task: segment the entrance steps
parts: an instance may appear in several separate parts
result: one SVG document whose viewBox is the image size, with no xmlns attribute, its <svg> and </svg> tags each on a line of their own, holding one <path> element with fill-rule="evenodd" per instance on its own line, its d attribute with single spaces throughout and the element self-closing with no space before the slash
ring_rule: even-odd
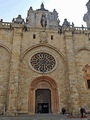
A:
<svg viewBox="0 0 90 120">
<path fill-rule="evenodd" d="M 74 120 L 81 120 L 81 118 L 67 118 L 67 115 L 57 114 L 37 114 L 33 115 L 19 115 L 15 117 L 12 117 L 0 116 L 0 120 L 71 120 L 69 119 Z M 90 117 L 86 118 L 83 118 L 83 120 L 90 120 Z"/>
<path fill-rule="evenodd" d="M 36 114 L 34 115 L 19 115 L 14 117 L 0 116 L 0 120 L 63 120 L 67 118 L 66 115 L 56 114 Z"/>
<path fill-rule="evenodd" d="M 26 120 L 61 120 L 60 117 L 62 115 L 49 114 L 36 114 L 34 115 L 28 116 L 29 119 Z"/>
</svg>

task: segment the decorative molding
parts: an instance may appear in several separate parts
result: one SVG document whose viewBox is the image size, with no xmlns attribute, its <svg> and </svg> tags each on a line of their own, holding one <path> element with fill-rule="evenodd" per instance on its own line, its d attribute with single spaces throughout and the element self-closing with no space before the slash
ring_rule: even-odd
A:
<svg viewBox="0 0 90 120">
<path fill-rule="evenodd" d="M 36 48 L 42 47 L 46 47 L 51 49 L 57 52 L 62 58 L 64 62 L 67 62 L 66 58 L 62 52 L 53 46 L 49 44 L 42 44 L 44 43 L 40 44 L 34 45 L 32 47 L 28 47 L 22 54 L 21 59 L 22 60 L 28 52 Z"/>
<path fill-rule="evenodd" d="M 58 108 L 59 104 L 59 98 L 58 94 L 57 85 L 55 81 L 56 80 L 54 80 L 51 78 L 47 76 L 42 76 L 38 77 L 32 81 L 30 85 L 29 98 L 29 113 L 30 113 L 34 114 L 35 112 L 35 91 L 38 89 L 47 89 L 51 90 L 51 107 L 52 113 L 58 113 L 58 110 L 59 106 Z M 45 84 L 43 87 L 44 82 Z"/>
<path fill-rule="evenodd" d="M 1 47 L 5 48 L 11 55 L 11 50 L 5 45 L 0 43 L 0 47 Z"/>
<path fill-rule="evenodd" d="M 90 51 L 90 47 L 86 46 L 83 46 L 81 47 L 76 50 L 75 49 L 75 54 L 76 54 L 80 51 L 85 50 Z"/>
</svg>

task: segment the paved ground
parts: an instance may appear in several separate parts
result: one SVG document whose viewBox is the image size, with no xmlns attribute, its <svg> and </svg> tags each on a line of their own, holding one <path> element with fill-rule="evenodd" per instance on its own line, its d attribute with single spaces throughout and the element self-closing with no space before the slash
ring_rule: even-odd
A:
<svg viewBox="0 0 90 120">
<path fill-rule="evenodd" d="M 0 116 L 0 120 L 81 120 L 81 118 L 67 118 L 67 115 L 57 114 L 59 115 L 51 114 L 36 114 L 34 115 L 19 115 L 15 117 L 12 117 Z M 89 117 L 87 118 L 82 118 L 82 120 L 90 120 L 90 115 L 86 115 Z"/>
</svg>

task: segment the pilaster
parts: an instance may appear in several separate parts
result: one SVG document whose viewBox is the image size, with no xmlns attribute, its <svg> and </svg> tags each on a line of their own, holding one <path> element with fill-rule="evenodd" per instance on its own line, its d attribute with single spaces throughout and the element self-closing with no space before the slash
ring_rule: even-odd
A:
<svg viewBox="0 0 90 120">
<path fill-rule="evenodd" d="M 79 102 L 78 104 L 79 98 L 79 96 L 77 86 L 77 78 L 76 71 L 76 67 L 75 63 L 76 65 L 75 61 L 74 46 L 73 39 L 74 35 L 73 37 L 72 31 L 68 30 L 66 30 L 64 31 L 64 35 L 66 46 L 66 50 L 67 60 L 67 64 L 68 76 L 68 80 L 70 87 L 69 85 L 70 89 L 70 94 L 69 92 L 70 95 L 69 100 L 70 98 L 69 102 L 70 108 L 70 112 L 73 114 L 77 112 L 78 110 L 78 106 Z"/>
<path fill-rule="evenodd" d="M 7 112 L 6 114 L 10 116 L 14 116 L 17 112 L 17 105 L 18 99 L 17 101 L 18 91 L 18 87 L 19 73 L 20 58 L 20 52 L 21 46 L 20 48 L 21 44 L 22 30 L 22 28 L 14 28 L 13 35 L 12 51 L 11 61 L 10 74 L 9 81 L 8 85 L 9 83 L 8 88 L 8 99 Z"/>
</svg>

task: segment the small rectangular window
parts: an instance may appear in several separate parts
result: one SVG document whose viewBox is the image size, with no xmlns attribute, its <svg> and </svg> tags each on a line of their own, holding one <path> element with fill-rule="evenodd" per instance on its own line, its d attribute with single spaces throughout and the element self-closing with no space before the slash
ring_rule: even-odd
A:
<svg viewBox="0 0 90 120">
<path fill-rule="evenodd" d="M 36 37 L 36 34 L 33 34 L 33 39 L 37 38 Z"/>
<path fill-rule="evenodd" d="M 87 80 L 87 85 L 90 90 L 90 80 Z"/>
<path fill-rule="evenodd" d="M 51 40 L 53 40 L 53 35 L 51 35 Z"/>
</svg>

